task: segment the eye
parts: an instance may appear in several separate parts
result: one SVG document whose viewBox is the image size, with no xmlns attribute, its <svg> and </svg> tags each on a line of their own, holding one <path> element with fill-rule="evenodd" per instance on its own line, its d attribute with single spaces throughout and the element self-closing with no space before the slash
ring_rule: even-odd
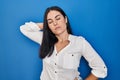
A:
<svg viewBox="0 0 120 80">
<path fill-rule="evenodd" d="M 48 24 L 50 24 L 54 21 L 50 20 L 49 19 Z"/>
<path fill-rule="evenodd" d="M 58 17 L 57 16 L 56 20 L 60 20 L 62 18 Z"/>
</svg>

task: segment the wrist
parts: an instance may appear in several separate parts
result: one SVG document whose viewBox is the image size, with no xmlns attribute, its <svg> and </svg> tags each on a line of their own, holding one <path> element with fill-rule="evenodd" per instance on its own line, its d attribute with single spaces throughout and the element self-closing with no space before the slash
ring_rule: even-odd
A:
<svg viewBox="0 0 120 80">
<path fill-rule="evenodd" d="M 36 23 L 38 27 L 42 30 L 43 28 L 43 23 Z"/>
</svg>

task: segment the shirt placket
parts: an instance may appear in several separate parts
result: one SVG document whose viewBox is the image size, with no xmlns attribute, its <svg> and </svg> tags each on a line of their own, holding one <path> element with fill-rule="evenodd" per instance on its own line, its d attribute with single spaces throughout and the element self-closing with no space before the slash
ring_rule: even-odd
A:
<svg viewBox="0 0 120 80">
<path fill-rule="evenodd" d="M 55 58 L 54 56 L 55 60 L 54 62 L 55 68 L 54 72 L 55 74 L 55 80 L 58 80 L 58 74 L 59 72 L 57 64 L 58 64 L 58 57 L 59 57 L 57 53 L 55 53 Z"/>
</svg>

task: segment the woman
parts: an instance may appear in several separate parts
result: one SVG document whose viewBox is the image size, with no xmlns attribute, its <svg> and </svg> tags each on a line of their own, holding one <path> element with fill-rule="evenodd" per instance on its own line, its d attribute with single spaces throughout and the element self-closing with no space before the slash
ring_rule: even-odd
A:
<svg viewBox="0 0 120 80">
<path fill-rule="evenodd" d="M 24 35 L 33 40 L 41 45 L 40 52 L 40 58 L 44 59 L 43 60 L 43 69 L 40 78 L 40 80 L 81 80 L 83 79 L 79 76 L 80 74 L 78 71 L 78 69 L 81 57 L 83 56 L 88 62 L 91 69 L 92 69 L 91 72 L 85 80 L 98 80 L 98 78 L 102 78 L 106 77 L 107 73 L 107 69 L 102 59 L 92 47 L 82 36 L 78 36 L 72 35 L 68 18 L 62 9 L 56 6 L 52 6 L 52 7 L 47 8 L 44 16 L 44 23 L 38 23 L 30 22 L 26 23 L 20 27 L 20 30 Z M 41 31 L 42 30 L 44 31 Z"/>
</svg>

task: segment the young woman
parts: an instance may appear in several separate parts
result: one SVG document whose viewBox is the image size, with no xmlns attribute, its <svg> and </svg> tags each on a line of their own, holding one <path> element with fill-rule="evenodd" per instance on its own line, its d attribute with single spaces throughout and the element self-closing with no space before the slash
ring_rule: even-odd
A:
<svg viewBox="0 0 120 80">
<path fill-rule="evenodd" d="M 68 18 L 62 9 L 56 6 L 52 6 L 52 7 L 47 8 L 44 17 L 44 23 L 38 23 L 30 22 L 26 23 L 20 27 L 20 31 L 26 36 L 41 45 L 40 50 L 40 58 L 44 59 L 43 60 L 43 69 L 40 78 L 40 80 L 82 80 L 81 76 L 80 78 L 80 72 L 78 71 L 79 63 L 80 65 L 80 60 L 82 56 L 87 60 L 91 69 L 91 72 L 85 80 L 98 80 L 98 78 L 102 78 L 106 77 L 107 73 L 107 69 L 105 64 L 102 59 L 87 41 L 82 36 L 78 36 L 72 35 L 72 34 Z"/>
</svg>

